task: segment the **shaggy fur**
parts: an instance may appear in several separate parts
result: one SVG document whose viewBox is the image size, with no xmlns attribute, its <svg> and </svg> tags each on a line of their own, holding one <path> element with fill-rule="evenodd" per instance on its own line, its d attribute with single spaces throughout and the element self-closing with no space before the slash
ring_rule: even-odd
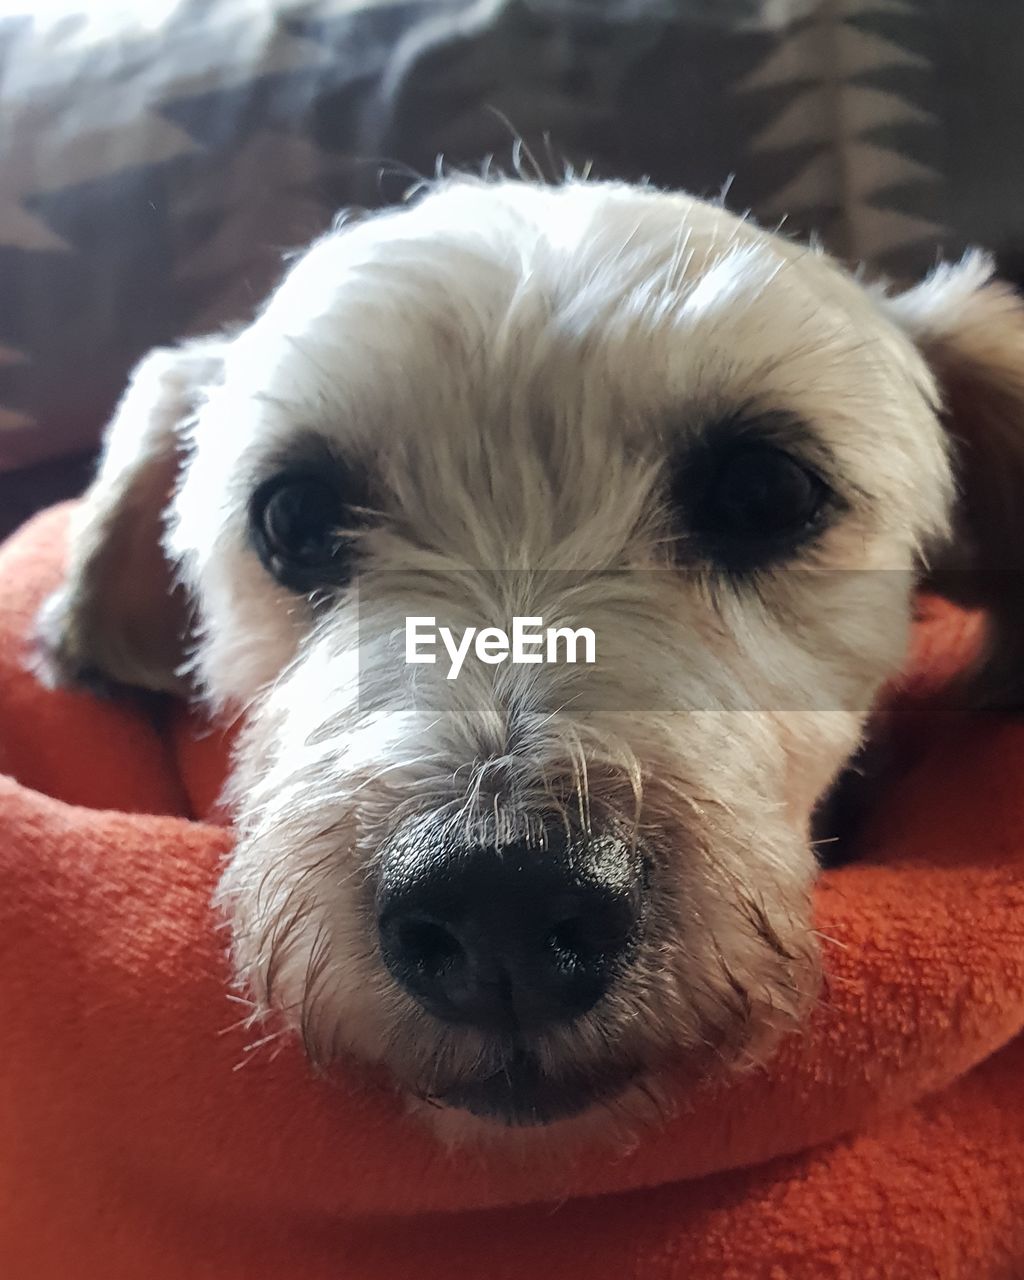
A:
<svg viewBox="0 0 1024 1280">
<path fill-rule="evenodd" d="M 51 674 L 175 688 L 184 676 L 217 714 L 246 714 L 231 792 L 239 837 L 218 898 L 232 925 L 237 972 L 262 1014 L 282 1014 L 320 1066 L 349 1053 L 384 1065 L 412 1098 L 430 1101 L 506 1066 L 507 1046 L 428 1016 L 390 978 L 379 955 L 373 912 L 374 865 L 395 833 L 526 829 L 539 812 L 626 830 L 649 860 L 649 909 L 640 946 L 603 1001 L 573 1025 L 538 1035 L 532 1049 L 547 1076 L 610 1098 L 621 1115 L 640 1114 L 666 1055 L 689 1055 L 695 1067 L 756 1060 L 807 1011 L 820 985 L 808 900 L 817 867 L 808 827 L 815 807 L 861 742 L 876 693 L 903 661 L 916 579 L 929 564 L 946 591 L 971 603 L 987 603 L 983 567 L 1024 548 L 1017 496 L 1024 492 L 1024 313 L 977 255 L 898 296 L 861 285 L 830 259 L 687 196 L 616 185 L 456 181 L 440 184 L 414 205 L 342 228 L 316 242 L 294 265 L 254 322 L 236 334 L 151 355 L 140 367 L 112 425 L 105 462 L 83 508 L 67 583 L 42 618 Z M 837 500 L 829 526 L 790 562 L 736 578 L 684 557 L 666 497 L 671 462 L 719 422 L 739 413 L 804 424 L 809 451 Z M 255 489 L 297 451 L 365 477 L 368 513 L 357 530 L 358 578 L 345 590 L 292 594 L 274 583 L 253 551 L 247 512 Z M 591 626 L 600 640 L 600 669 L 468 664 L 458 680 L 402 661 L 402 619 L 427 614 L 456 627 L 505 624 L 513 613 Z M 1016 700 L 1021 688 L 1021 597 L 1000 591 L 992 651 L 977 685 L 989 702 Z M 172 581 L 193 605 L 189 654 L 170 655 Z M 956 452 L 945 409 L 969 444 L 964 504 L 954 509 Z M 165 569 L 153 555 L 162 514 Z"/>
</svg>

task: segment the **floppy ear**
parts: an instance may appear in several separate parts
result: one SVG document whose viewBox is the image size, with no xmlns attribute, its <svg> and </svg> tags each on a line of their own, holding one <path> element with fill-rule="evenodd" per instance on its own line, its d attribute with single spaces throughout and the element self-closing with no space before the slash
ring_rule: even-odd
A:
<svg viewBox="0 0 1024 1280">
<path fill-rule="evenodd" d="M 178 674 L 188 622 L 188 605 L 163 551 L 164 515 L 177 483 L 181 459 L 182 431 L 206 387 L 220 379 L 222 342 L 209 338 L 178 349 L 155 349 L 138 365 L 108 427 L 100 467 L 72 523 L 68 566 L 63 584 L 44 605 L 38 621 L 42 673 L 56 683 L 123 684 L 159 691 L 178 691 L 183 685 Z"/>
<path fill-rule="evenodd" d="M 1024 706 L 1024 302 L 1009 285 L 991 279 L 992 263 L 984 254 L 970 253 L 957 265 L 939 266 L 922 284 L 888 300 L 891 313 L 917 343 L 937 379 L 952 447 L 958 490 L 951 543 L 939 551 L 929 567 L 928 585 L 957 603 L 988 612 L 987 650 L 969 688 L 973 705 L 993 707 Z"/>
</svg>

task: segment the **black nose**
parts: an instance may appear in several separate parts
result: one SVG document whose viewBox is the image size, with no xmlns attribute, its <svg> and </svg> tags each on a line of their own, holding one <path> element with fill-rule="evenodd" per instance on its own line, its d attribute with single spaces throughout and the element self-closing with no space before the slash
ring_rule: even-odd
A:
<svg viewBox="0 0 1024 1280">
<path fill-rule="evenodd" d="M 376 903 L 382 956 L 393 977 L 425 1009 L 438 1018 L 491 1031 L 531 1030 L 577 1018 L 600 1001 L 629 957 L 640 933 L 644 906 L 643 862 L 634 846 L 610 834 L 577 840 L 554 831 L 538 842 L 466 845 L 421 831 L 393 841 L 383 857 Z"/>
</svg>

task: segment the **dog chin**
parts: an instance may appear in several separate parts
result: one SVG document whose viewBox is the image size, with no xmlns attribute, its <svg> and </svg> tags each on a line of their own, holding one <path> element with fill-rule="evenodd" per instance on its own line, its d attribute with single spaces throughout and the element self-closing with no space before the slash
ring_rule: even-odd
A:
<svg viewBox="0 0 1024 1280">
<path fill-rule="evenodd" d="M 546 1074 L 532 1055 L 525 1051 L 517 1053 L 492 1073 L 461 1081 L 434 1095 L 431 1100 L 445 1107 L 506 1128 L 536 1128 L 581 1116 L 596 1106 L 610 1101 L 627 1089 L 639 1073 L 639 1068 L 620 1066 L 598 1073 L 571 1072 L 554 1077 Z"/>
</svg>

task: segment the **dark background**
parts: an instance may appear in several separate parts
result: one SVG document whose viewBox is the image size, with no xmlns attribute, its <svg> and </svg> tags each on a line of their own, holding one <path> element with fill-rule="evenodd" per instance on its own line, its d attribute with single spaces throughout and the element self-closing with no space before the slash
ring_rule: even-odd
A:
<svg viewBox="0 0 1024 1280">
<path fill-rule="evenodd" d="M 1024 5 L 1018 0 L 640 0 L 573 2 L 512 0 L 270 3 L 266 0 L 160 0 L 120 18 L 72 0 L 46 17 L 0 16 L 0 530 L 10 529 L 38 505 L 77 491 L 86 481 L 100 431 L 133 362 L 150 346 L 247 316 L 279 276 L 284 252 L 328 227 L 338 208 L 398 200 L 418 173 L 433 174 L 439 153 L 448 167 L 478 167 L 488 154 L 508 167 L 515 132 L 548 176 L 590 161 L 597 176 L 640 178 L 714 195 L 730 182 L 727 204 L 802 235 L 816 230 L 833 251 L 876 272 L 911 277 L 970 242 L 992 247 L 1010 278 L 1024 278 Z"/>
</svg>

